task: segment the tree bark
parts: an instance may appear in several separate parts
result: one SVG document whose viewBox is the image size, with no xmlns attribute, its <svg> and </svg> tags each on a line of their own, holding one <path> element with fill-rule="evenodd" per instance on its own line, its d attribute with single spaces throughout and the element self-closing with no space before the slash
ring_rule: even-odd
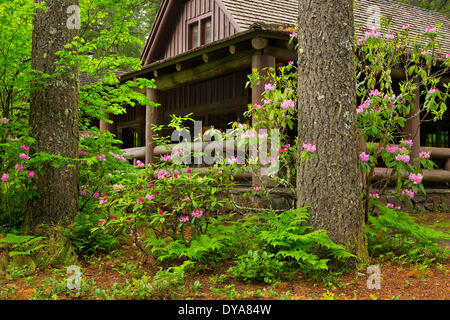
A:
<svg viewBox="0 0 450 320">
<path fill-rule="evenodd" d="M 52 77 L 43 84 L 35 82 L 31 97 L 29 123 L 32 137 L 36 140 L 34 151 L 74 158 L 78 156 L 79 124 L 78 69 L 74 68 L 60 75 Z M 35 183 L 39 196 L 29 200 L 26 217 L 26 224 L 33 227 L 39 224 L 46 224 L 50 225 L 59 224 L 63 225 L 70 223 L 77 211 L 78 205 L 78 167 L 64 165 L 58 168 L 54 168 L 51 162 L 44 162 L 42 173 L 37 173 Z M 32 49 L 32 69 L 51 75 L 55 73 L 56 63 L 59 59 L 55 52 L 63 50 L 65 45 L 71 42 L 78 33 L 78 29 L 69 29 L 67 22 L 70 16 L 67 11 L 70 6 L 78 5 L 78 0 L 46 0 L 47 11 L 39 10 L 33 22 Z"/>
<path fill-rule="evenodd" d="M 311 159 L 303 163 L 299 161 L 297 173 L 297 185 L 298 207 L 310 206 L 311 225 L 316 229 L 325 229 L 332 240 L 343 245 L 349 250 L 358 256 L 360 261 L 366 262 L 368 258 L 367 245 L 364 228 L 364 216 L 362 204 L 358 154 L 358 141 L 356 126 L 356 99 L 353 42 L 354 44 L 354 34 L 353 0 L 324 0 L 320 1 L 306 0 L 299 0 L 298 66 L 299 110 L 299 156 L 302 150 L 302 143 L 311 142 L 317 145 L 317 159 Z"/>
</svg>

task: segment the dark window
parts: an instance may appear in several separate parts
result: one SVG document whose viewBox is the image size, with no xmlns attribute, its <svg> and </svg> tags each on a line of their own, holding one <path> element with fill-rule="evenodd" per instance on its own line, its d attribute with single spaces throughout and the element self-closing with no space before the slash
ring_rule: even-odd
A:
<svg viewBox="0 0 450 320">
<path fill-rule="evenodd" d="M 202 20 L 202 44 L 206 44 L 211 42 L 211 18 L 207 18 L 207 19 Z"/>
<path fill-rule="evenodd" d="M 192 49 L 198 46 L 199 46 L 199 32 L 198 23 L 194 23 L 189 25 L 189 45 L 190 49 Z"/>
<path fill-rule="evenodd" d="M 189 35 L 188 34 L 189 50 L 197 47 L 211 42 L 212 40 L 212 30 L 211 17 L 209 17 L 204 19 L 193 22 L 188 25 L 188 29 Z"/>
</svg>

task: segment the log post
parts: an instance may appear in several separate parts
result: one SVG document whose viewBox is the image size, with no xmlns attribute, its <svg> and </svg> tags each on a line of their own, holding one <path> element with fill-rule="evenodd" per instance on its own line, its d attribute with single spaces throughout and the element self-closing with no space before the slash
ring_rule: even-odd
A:
<svg viewBox="0 0 450 320">
<path fill-rule="evenodd" d="M 420 150 L 420 111 L 419 113 L 420 107 L 420 91 L 418 87 L 415 92 L 415 96 L 413 108 L 411 110 L 409 117 L 410 117 L 407 121 L 405 125 L 404 130 L 407 136 L 407 138 L 411 138 L 413 142 L 413 145 L 411 149 L 411 158 L 413 159 L 419 156 Z"/>
<path fill-rule="evenodd" d="M 100 121 L 100 125 L 99 127 L 100 131 L 108 131 L 113 134 L 116 135 L 117 135 L 117 128 L 115 123 L 109 123 L 105 121 Z M 113 121 L 114 121 L 114 115 L 110 113 L 107 116 L 108 120 Z"/>
<path fill-rule="evenodd" d="M 275 68 L 276 62 L 274 56 L 260 54 L 256 54 L 252 56 L 252 71 L 256 70 L 263 76 L 267 73 L 262 70 L 265 68 Z M 262 95 L 265 90 L 266 83 L 264 81 L 260 81 L 260 83 L 253 86 L 252 91 L 252 103 L 253 105 L 257 103 L 262 105 Z M 257 177 L 253 175 L 252 178 L 252 183 L 257 184 L 261 183 Z M 252 125 L 255 125 L 256 123 L 255 119 L 252 119 Z M 252 147 L 257 148 L 257 145 Z"/>
<path fill-rule="evenodd" d="M 145 161 L 146 165 L 154 163 L 154 155 L 153 134 L 152 125 L 158 123 L 158 109 L 155 107 L 146 107 L 145 133 Z M 153 102 L 159 103 L 159 94 L 157 90 L 151 88 L 147 88 L 147 98 Z"/>
</svg>

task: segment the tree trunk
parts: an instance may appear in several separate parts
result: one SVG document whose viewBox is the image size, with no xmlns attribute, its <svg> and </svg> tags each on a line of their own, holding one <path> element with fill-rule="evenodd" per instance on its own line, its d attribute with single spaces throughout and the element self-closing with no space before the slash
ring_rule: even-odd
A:
<svg viewBox="0 0 450 320">
<path fill-rule="evenodd" d="M 299 49 L 298 72 L 299 102 L 299 155 L 302 150 L 302 143 L 311 142 L 317 145 L 317 159 L 311 159 L 303 163 L 298 162 L 297 185 L 298 207 L 310 206 L 311 223 L 314 229 L 325 229 L 332 240 L 343 245 L 352 252 L 358 255 L 360 261 L 368 261 L 367 244 L 364 229 L 364 216 L 362 204 L 358 154 L 358 146 L 356 124 L 356 100 L 353 44 L 354 36 L 353 0 L 325 0 L 321 1 L 299 0 L 299 30 L 298 37 Z"/>
<path fill-rule="evenodd" d="M 34 152 L 42 152 L 65 157 L 76 158 L 78 153 L 79 130 L 78 125 L 79 121 L 78 70 L 75 68 L 58 76 L 45 80 L 45 84 L 35 83 L 31 96 L 29 123 L 32 137 L 36 139 Z M 39 224 L 69 224 L 78 210 L 78 168 L 65 165 L 55 169 L 49 161 L 43 165 L 43 173 L 37 173 L 35 182 L 39 196 L 29 200 L 26 217 L 26 224 L 33 227 Z M 46 0 L 47 12 L 39 9 L 33 23 L 32 48 L 32 69 L 51 75 L 55 73 L 56 63 L 59 59 L 55 52 L 63 50 L 65 45 L 71 42 L 74 37 L 78 35 L 78 29 L 69 29 L 68 22 L 70 16 L 67 12 L 69 7 L 78 4 L 78 0 Z"/>
</svg>

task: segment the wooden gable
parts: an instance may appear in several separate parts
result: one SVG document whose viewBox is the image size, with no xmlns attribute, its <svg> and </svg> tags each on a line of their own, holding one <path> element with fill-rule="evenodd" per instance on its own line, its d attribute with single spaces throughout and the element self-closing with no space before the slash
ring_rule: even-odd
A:
<svg viewBox="0 0 450 320">
<path fill-rule="evenodd" d="M 228 37 L 240 31 L 240 27 L 236 24 L 223 5 L 220 0 L 163 0 L 162 4 L 158 13 L 153 27 L 145 47 L 141 58 L 144 65 L 160 60 L 169 58 L 190 50 L 197 46 L 192 44 L 192 28 L 197 26 L 198 45 L 202 45 Z M 209 41 L 204 41 L 203 28 L 206 22 L 210 22 L 210 36 Z"/>
</svg>

